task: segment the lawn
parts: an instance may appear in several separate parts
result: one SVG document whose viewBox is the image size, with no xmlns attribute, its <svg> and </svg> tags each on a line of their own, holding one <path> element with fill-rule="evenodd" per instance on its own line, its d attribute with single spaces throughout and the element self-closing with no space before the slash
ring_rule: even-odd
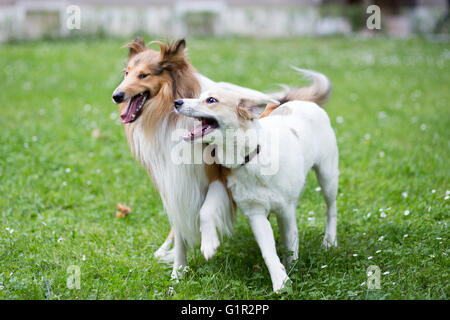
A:
<svg viewBox="0 0 450 320">
<path fill-rule="evenodd" d="M 132 158 L 110 95 L 120 81 L 127 51 L 120 46 L 127 40 L 91 39 L 0 45 L 1 118 L 0 122 L 0 299 L 448 299 L 450 293 L 449 256 L 450 132 L 450 47 L 448 43 L 431 42 L 425 39 L 391 40 L 386 38 L 364 39 L 333 38 L 268 40 L 209 39 L 187 39 L 190 59 L 199 71 L 215 80 L 227 81 L 265 91 L 276 90 L 276 83 L 304 84 L 289 65 L 318 70 L 328 75 L 334 86 L 333 95 L 326 108 L 336 132 L 340 151 L 340 183 L 338 201 L 338 248 L 326 252 L 320 246 L 325 227 L 325 206 L 314 177 L 310 175 L 297 210 L 300 241 L 299 260 L 289 273 L 293 283 L 290 291 L 281 296 L 273 294 L 269 275 L 246 219 L 239 213 L 233 237 L 225 239 L 213 260 L 205 261 L 198 248 L 188 253 L 189 271 L 177 285 L 170 281 L 171 267 L 158 262 L 152 255 L 163 241 L 170 227 L 157 192 L 144 171 Z M 379 266 L 381 289 L 368 289 L 367 267 Z M 80 289 L 67 287 L 68 267 L 74 265 L 80 268 Z M 125 219 L 115 218 L 117 202 L 128 204 L 133 212 Z M 278 243 L 279 239 L 275 218 L 271 217 Z"/>
</svg>

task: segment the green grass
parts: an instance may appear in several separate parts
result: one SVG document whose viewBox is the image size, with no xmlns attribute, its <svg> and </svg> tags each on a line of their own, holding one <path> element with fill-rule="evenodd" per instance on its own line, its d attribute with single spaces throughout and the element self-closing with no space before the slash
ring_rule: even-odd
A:
<svg viewBox="0 0 450 320">
<path fill-rule="evenodd" d="M 233 238 L 225 240 L 213 260 L 205 261 L 198 249 L 190 251 L 188 257 L 189 271 L 179 284 L 170 282 L 171 267 L 156 262 L 152 255 L 164 239 L 170 228 L 159 197 L 144 171 L 131 157 L 118 117 L 117 107 L 111 102 L 112 91 L 119 83 L 127 52 L 119 47 L 127 40 L 79 40 L 2 45 L 0 49 L 1 114 L 0 121 L 0 299 L 368 299 L 449 299 L 449 200 L 444 199 L 449 188 L 450 129 L 450 48 L 448 43 L 434 43 L 421 39 L 406 40 L 325 38 L 315 39 L 302 38 L 283 40 L 221 39 L 188 39 L 189 55 L 198 70 L 216 80 L 227 81 L 261 90 L 275 90 L 275 83 L 298 85 L 303 83 L 289 65 L 318 70 L 328 75 L 334 86 L 333 96 L 326 108 L 338 136 L 341 174 L 338 202 L 338 249 L 325 252 L 320 245 L 325 226 L 325 208 L 314 178 L 311 174 L 297 210 L 300 241 L 299 261 L 289 273 L 293 283 L 292 290 L 280 297 L 272 293 L 270 278 L 246 219 L 239 214 Z M 378 265 L 382 273 L 380 290 L 368 290 L 366 271 L 370 265 Z M 68 289 L 66 285 L 69 265 L 78 265 L 81 271 L 81 289 Z M 127 219 L 115 219 L 117 201 L 130 205 L 133 211 Z M 90 136 L 94 129 L 100 129 L 101 137 L 97 139 Z M 272 216 L 271 220 L 278 240 L 277 224 Z"/>
</svg>

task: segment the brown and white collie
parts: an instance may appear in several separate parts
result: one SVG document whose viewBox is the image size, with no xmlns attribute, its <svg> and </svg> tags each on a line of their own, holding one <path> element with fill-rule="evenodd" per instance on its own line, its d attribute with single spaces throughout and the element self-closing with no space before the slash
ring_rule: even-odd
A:
<svg viewBox="0 0 450 320">
<path fill-rule="evenodd" d="M 155 254 L 164 260 L 173 262 L 172 277 L 177 278 L 181 269 L 186 265 L 186 248 L 200 243 L 203 254 L 207 260 L 214 255 L 220 243 L 220 237 L 231 233 L 233 227 L 234 207 L 231 195 L 226 186 L 226 176 L 223 168 L 217 164 L 196 163 L 190 164 L 177 164 L 171 158 L 172 151 L 182 137 L 174 138 L 174 133 L 189 130 L 200 130 L 194 124 L 194 120 L 173 112 L 174 100 L 184 98 L 197 98 L 201 92 L 216 87 L 237 92 L 246 96 L 257 97 L 262 101 L 275 105 L 292 100 L 312 101 L 322 105 L 327 101 L 331 92 L 331 85 L 327 77 L 319 73 L 298 71 L 311 78 L 312 82 L 310 86 L 270 94 L 266 94 L 229 83 L 217 83 L 198 73 L 189 62 L 184 52 L 186 44 L 184 39 L 168 44 L 156 42 L 160 47 L 159 51 L 148 48 L 140 37 L 127 44 L 129 51 L 128 61 L 122 81 L 113 93 L 113 101 L 119 105 L 121 118 L 133 156 L 145 167 L 159 192 L 172 227 L 171 231 L 165 242 Z M 212 124 L 204 120 L 201 130 L 207 131 Z M 169 249 L 174 237 L 174 249 Z"/>
</svg>

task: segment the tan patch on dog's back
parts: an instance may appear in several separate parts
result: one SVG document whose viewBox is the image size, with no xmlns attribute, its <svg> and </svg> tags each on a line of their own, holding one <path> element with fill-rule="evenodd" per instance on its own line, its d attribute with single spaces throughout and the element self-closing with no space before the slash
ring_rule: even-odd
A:
<svg viewBox="0 0 450 320">
<path fill-rule="evenodd" d="M 271 114 L 274 115 L 291 115 L 293 112 L 291 108 L 287 106 L 282 106 L 280 107 L 275 109 Z"/>
</svg>

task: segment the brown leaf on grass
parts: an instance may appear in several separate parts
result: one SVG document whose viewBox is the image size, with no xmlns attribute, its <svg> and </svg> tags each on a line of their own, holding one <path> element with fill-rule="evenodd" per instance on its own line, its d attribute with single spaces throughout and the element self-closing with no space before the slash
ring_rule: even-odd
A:
<svg viewBox="0 0 450 320">
<path fill-rule="evenodd" d="M 131 213 L 131 208 L 123 204 L 119 203 L 117 203 L 117 207 L 119 211 L 116 212 L 116 218 L 126 217 L 127 215 Z"/>
</svg>

